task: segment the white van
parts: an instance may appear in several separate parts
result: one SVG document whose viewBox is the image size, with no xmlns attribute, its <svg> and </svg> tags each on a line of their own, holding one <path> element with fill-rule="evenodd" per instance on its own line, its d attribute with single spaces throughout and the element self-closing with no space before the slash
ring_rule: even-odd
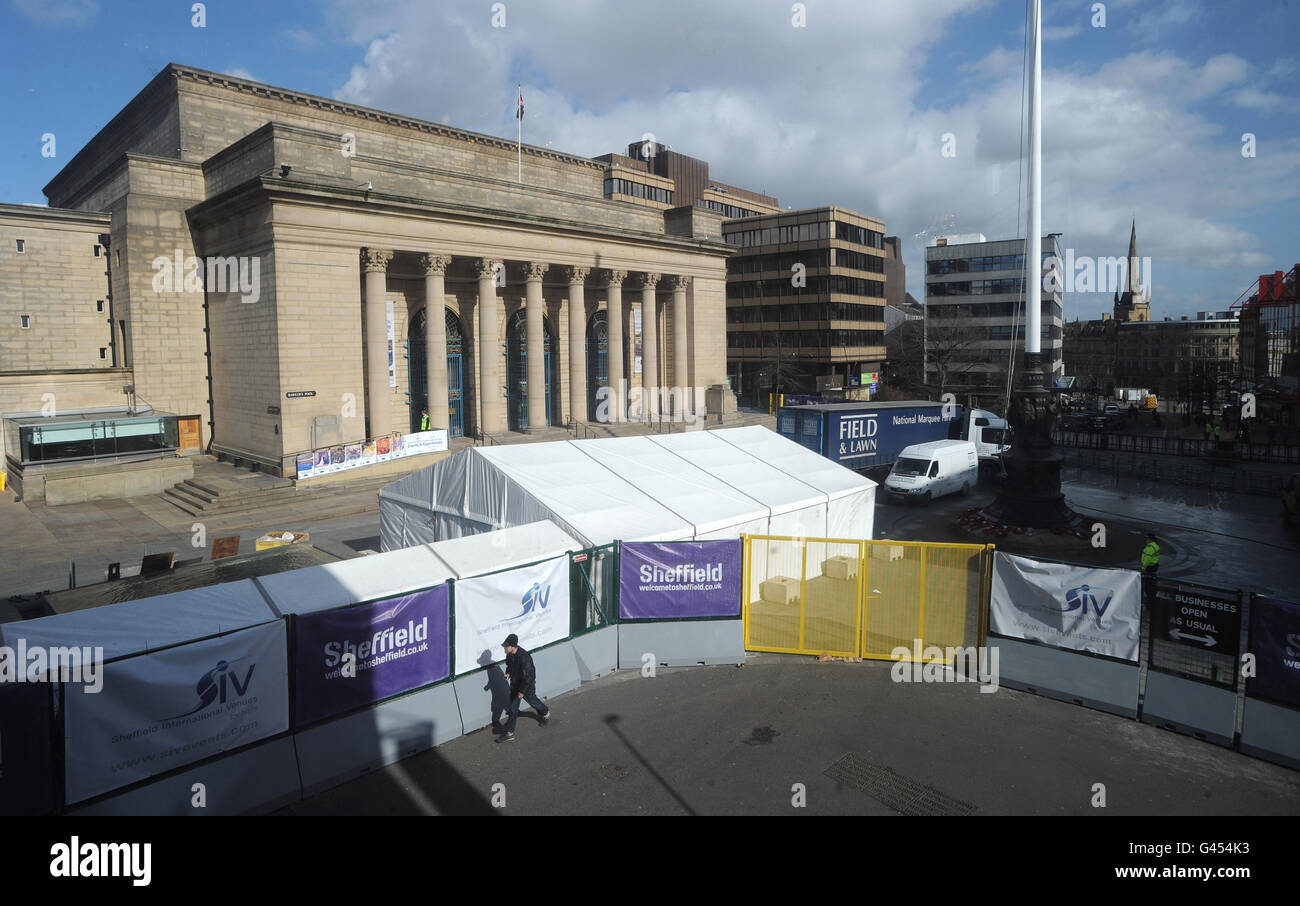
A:
<svg viewBox="0 0 1300 906">
<path fill-rule="evenodd" d="M 951 440 L 939 440 L 905 447 L 901 452 L 885 482 L 885 488 L 891 498 L 897 500 L 918 500 L 927 504 L 934 498 L 957 492 L 965 494 L 978 484 L 979 462 L 975 444 L 971 441 Z"/>
</svg>

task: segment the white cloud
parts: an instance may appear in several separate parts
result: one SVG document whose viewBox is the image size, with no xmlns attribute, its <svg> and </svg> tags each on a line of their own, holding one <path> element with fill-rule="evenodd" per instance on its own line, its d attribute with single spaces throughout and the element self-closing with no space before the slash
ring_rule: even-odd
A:
<svg viewBox="0 0 1300 906">
<path fill-rule="evenodd" d="M 80 27 L 89 25 L 98 15 L 100 4 L 94 0 L 14 0 L 14 8 L 26 18 L 39 24 L 54 26 L 67 24 Z"/>
<path fill-rule="evenodd" d="M 300 28 L 287 29 L 282 32 L 285 36 L 295 43 L 303 47 L 316 47 L 320 42 L 316 36 L 306 29 Z"/>
<path fill-rule="evenodd" d="M 526 6 L 509 3 L 507 28 L 491 28 L 489 6 L 470 11 L 420 3 L 347 0 L 331 7 L 335 25 L 366 51 L 336 94 L 341 99 L 514 138 L 514 84 L 521 80 L 527 102 L 524 141 L 586 156 L 619 151 L 648 131 L 683 153 L 709 161 L 712 178 L 777 195 L 783 206 L 839 205 L 884 218 L 889 233 L 903 236 L 910 292 L 924 298 L 923 246 L 933 232 L 983 232 L 991 239 L 1021 235 L 1021 50 L 998 47 L 972 62 L 931 59 L 936 42 L 992 12 L 991 3 L 939 0 L 924 5 L 836 3 L 809 5 L 807 29 L 790 28 L 788 5 L 759 16 L 747 0 L 717 0 L 703 7 L 679 0 L 627 6 L 614 17 L 596 0 Z M 1176 288 L 1189 268 L 1212 268 L 1235 287 L 1233 270 L 1267 268 L 1261 236 L 1250 231 L 1257 212 L 1300 195 L 1300 142 L 1274 135 L 1256 159 L 1243 160 L 1237 123 L 1225 128 L 1207 113 L 1224 102 L 1262 109 L 1286 101 L 1250 86 L 1259 77 L 1255 65 L 1229 52 L 1197 62 L 1165 50 L 1136 52 L 1101 63 L 1054 67 L 1050 47 L 1045 62 L 1044 231 L 1061 231 L 1077 254 L 1117 256 L 1126 250 L 1130 217 L 1137 216 L 1140 248 L 1167 276 L 1152 301 L 1158 308 L 1175 303 L 1160 290 Z M 1197 17 L 1199 5 L 1165 2 L 1138 15 L 1165 28 Z M 957 157 L 941 156 L 943 134 L 956 136 Z M 1115 1 L 1108 25 L 1117 26 L 1116 9 L 1127 14 L 1136 7 Z"/>
<path fill-rule="evenodd" d="M 1248 87 L 1235 92 L 1232 97 L 1233 101 L 1240 106 L 1267 113 L 1280 112 L 1288 112 L 1293 113 L 1300 112 L 1300 99 L 1293 98 L 1272 92 L 1268 92 L 1252 87 Z"/>
<path fill-rule="evenodd" d="M 244 79 L 251 81 L 262 82 L 264 81 L 244 68 L 239 66 L 226 67 L 224 74 L 237 78 Z"/>
<path fill-rule="evenodd" d="M 979 76 L 1001 78 L 1013 73 L 1020 75 L 1027 59 L 1022 51 L 1012 51 L 999 45 L 991 51 L 987 55 L 976 62 L 963 64 L 959 67 L 961 71 L 971 73 Z"/>
<path fill-rule="evenodd" d="M 1168 38 L 1167 31 L 1186 25 L 1199 19 L 1205 14 L 1202 4 L 1196 0 L 1165 0 L 1143 12 L 1131 21 L 1130 29 L 1156 43 L 1165 43 Z"/>
<path fill-rule="evenodd" d="M 1042 31 L 1044 41 L 1054 41 L 1067 39 L 1075 36 L 1083 31 L 1083 26 L 1077 24 L 1068 26 L 1045 26 Z"/>
<path fill-rule="evenodd" d="M 1300 61 L 1295 58 L 1278 58 L 1270 68 L 1269 73 L 1270 77 L 1275 78 L 1287 78 L 1300 72 Z"/>
</svg>

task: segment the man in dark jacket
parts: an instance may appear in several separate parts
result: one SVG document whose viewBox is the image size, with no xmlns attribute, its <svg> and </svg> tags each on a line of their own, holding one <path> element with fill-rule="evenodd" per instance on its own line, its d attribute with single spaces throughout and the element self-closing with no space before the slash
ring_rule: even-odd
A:
<svg viewBox="0 0 1300 906">
<path fill-rule="evenodd" d="M 551 716 L 551 709 L 536 696 L 535 675 L 535 667 L 531 656 L 526 649 L 519 647 L 517 635 L 512 633 L 506 639 L 503 644 L 506 654 L 506 677 L 510 684 L 510 695 L 506 732 L 496 740 L 502 742 L 513 740 L 515 736 L 515 728 L 520 705 L 525 701 L 538 713 L 541 723 L 545 724 Z"/>
</svg>

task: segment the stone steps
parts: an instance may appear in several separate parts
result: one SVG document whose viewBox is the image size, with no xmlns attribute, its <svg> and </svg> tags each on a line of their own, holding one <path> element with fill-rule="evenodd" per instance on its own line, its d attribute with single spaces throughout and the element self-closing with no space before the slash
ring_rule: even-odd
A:
<svg viewBox="0 0 1300 906">
<path fill-rule="evenodd" d="M 257 481 L 224 481 L 200 478 L 183 482 L 167 490 L 162 497 L 171 505 L 192 516 L 209 518 L 234 514 L 243 514 L 256 510 L 353 493 L 379 488 L 395 480 L 395 476 L 386 475 L 312 488 L 295 486 L 294 482 L 269 476 Z"/>
</svg>

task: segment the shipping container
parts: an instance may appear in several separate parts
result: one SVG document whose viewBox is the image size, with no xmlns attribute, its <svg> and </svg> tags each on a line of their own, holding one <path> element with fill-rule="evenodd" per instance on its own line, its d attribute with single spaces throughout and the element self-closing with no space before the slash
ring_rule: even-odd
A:
<svg viewBox="0 0 1300 906">
<path fill-rule="evenodd" d="M 943 403 L 913 400 L 886 402 L 853 402 L 781 407 L 777 414 L 777 432 L 852 470 L 890 467 L 905 447 L 960 435 L 965 410 L 959 406 L 950 407 L 946 412 Z"/>
</svg>

